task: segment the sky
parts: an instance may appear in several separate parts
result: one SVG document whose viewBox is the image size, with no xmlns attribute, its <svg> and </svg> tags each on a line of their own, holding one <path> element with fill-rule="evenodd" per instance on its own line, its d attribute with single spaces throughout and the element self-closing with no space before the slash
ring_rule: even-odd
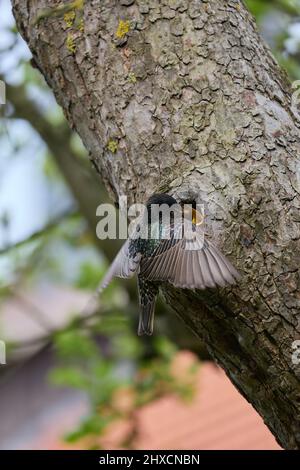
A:
<svg viewBox="0 0 300 470">
<path fill-rule="evenodd" d="M 12 244 L 26 238 L 47 223 L 50 219 L 70 206 L 72 199 L 65 185 L 60 182 L 49 181 L 44 171 L 46 159 L 46 146 L 28 123 L 22 120 L 13 120 L 1 118 L 0 127 L 1 131 L 0 138 L 0 218 L 9 217 L 9 228 L 7 229 L 0 225 L 0 249 L 4 247 L 6 243 Z M 22 62 L 27 61 L 31 55 L 25 42 L 19 37 L 16 46 L 7 53 L 0 53 L 0 73 L 5 76 L 6 85 L 23 83 L 25 71 Z M 9 0 L 0 0 L 0 39 L 1 49 L 4 49 L 12 43 L 15 36 L 7 30 L 14 24 Z M 37 87 L 31 86 L 28 91 L 45 111 L 50 111 L 57 106 L 51 92 L 43 92 Z M 2 115 L 10 110 L 1 106 L 0 110 Z"/>
<path fill-rule="evenodd" d="M 35 232 L 40 230 L 52 220 L 75 204 L 72 197 L 62 179 L 47 176 L 45 169 L 52 161 L 47 152 L 45 144 L 26 121 L 18 119 L 7 119 L 3 117 L 12 111 L 8 107 L 1 105 L 0 110 L 1 115 L 0 122 L 0 250 L 26 239 Z M 10 0 L 0 0 L 0 74 L 5 77 L 6 87 L 19 84 L 23 82 L 28 72 L 24 66 L 24 62 L 28 61 L 31 55 L 25 42 L 18 36 L 17 42 L 9 52 L 1 52 L 13 43 L 15 36 L 8 30 L 15 24 L 11 11 Z M 72 282 L 78 273 L 80 262 L 91 259 L 95 259 L 95 253 L 91 249 L 83 248 L 75 251 L 57 240 L 55 246 L 49 247 L 48 254 L 52 261 L 63 260 L 61 270 L 66 271 L 61 275 Z M 0 255 L 0 286 L 9 283 L 14 274 L 16 258 L 26 258 L 35 247 L 26 245 L 15 255 Z M 61 113 L 50 90 L 43 90 L 39 87 L 31 84 L 28 88 L 28 95 L 37 102 L 42 111 L 57 117 Z M 2 222 L 7 219 L 8 225 Z"/>
</svg>

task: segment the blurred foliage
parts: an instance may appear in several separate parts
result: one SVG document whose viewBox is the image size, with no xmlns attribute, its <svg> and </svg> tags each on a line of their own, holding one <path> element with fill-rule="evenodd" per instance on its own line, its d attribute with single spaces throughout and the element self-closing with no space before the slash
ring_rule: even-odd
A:
<svg viewBox="0 0 300 470">
<path fill-rule="evenodd" d="M 84 317 L 74 316 L 74 321 L 68 327 L 54 335 L 53 342 L 59 364 L 51 372 L 50 379 L 53 384 L 82 390 L 88 394 L 90 406 L 88 416 L 72 431 L 65 438 L 69 444 L 80 440 L 81 445 L 90 448 L 102 448 L 113 424 L 126 422 L 128 426 L 120 442 L 114 442 L 119 447 L 132 448 L 139 435 L 139 426 L 136 418 L 138 410 L 149 403 L 165 395 L 172 394 L 187 402 L 192 399 L 195 391 L 195 375 L 198 370 L 199 360 L 194 356 L 185 370 L 177 377 L 174 365 L 178 352 L 177 347 L 165 337 L 139 338 L 136 333 L 136 317 L 132 318 L 129 312 L 133 305 L 124 301 L 124 293 L 118 287 L 118 283 L 114 283 L 102 294 L 100 304 L 87 323 Z M 103 272 L 97 264 L 84 262 L 81 266 L 78 277 L 75 283 L 78 288 L 94 290 L 103 274 Z"/>
<path fill-rule="evenodd" d="M 81 422 L 77 428 L 66 436 L 67 442 L 71 443 L 84 439 L 84 446 L 91 448 L 101 448 L 109 435 L 110 425 L 127 422 L 128 426 L 123 434 L 120 442 L 114 442 L 115 446 L 129 448 L 134 447 L 135 441 L 139 435 L 138 420 L 135 419 L 140 408 L 165 395 L 173 394 L 188 402 L 193 398 L 194 391 L 195 375 L 198 369 L 198 362 L 195 357 L 179 376 L 174 369 L 174 362 L 177 352 L 177 348 L 164 337 L 158 336 L 153 340 L 153 358 L 145 358 L 145 344 L 134 334 L 123 316 L 109 315 L 101 315 L 93 328 L 83 329 L 71 328 L 57 334 L 55 340 L 55 347 L 58 355 L 63 365 L 57 367 L 51 372 L 50 379 L 55 385 L 77 388 L 86 392 L 89 397 L 90 409 L 89 415 Z"/>
<path fill-rule="evenodd" d="M 279 63 L 286 71 L 290 77 L 291 81 L 298 80 L 300 76 L 300 0 L 245 0 L 245 3 L 256 19 L 262 34 L 268 29 L 268 33 L 266 39 L 271 41 L 270 45 L 273 53 Z M 293 25 L 298 25 L 299 31 L 293 34 L 290 28 Z M 296 48 L 291 50 L 289 46 L 291 39 L 296 43 Z"/>
<path fill-rule="evenodd" d="M 299 15 L 300 8 L 300 4 L 299 0 L 245 0 L 245 3 L 249 9 L 253 14 L 257 20 L 260 20 L 262 15 L 264 15 L 271 11 L 277 10 L 282 11 L 291 15 Z"/>
</svg>

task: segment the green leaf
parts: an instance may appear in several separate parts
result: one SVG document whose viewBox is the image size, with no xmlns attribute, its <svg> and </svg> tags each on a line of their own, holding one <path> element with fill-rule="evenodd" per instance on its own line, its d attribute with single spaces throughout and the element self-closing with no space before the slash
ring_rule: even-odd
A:
<svg viewBox="0 0 300 470">
<path fill-rule="evenodd" d="M 159 355 L 167 359 L 171 359 L 177 351 L 175 344 L 171 342 L 168 338 L 161 336 L 159 336 L 154 339 L 154 343 L 155 349 Z"/>
<path fill-rule="evenodd" d="M 79 276 L 76 282 L 76 286 L 82 289 L 91 289 L 95 290 L 96 289 L 103 274 L 103 268 L 97 264 L 93 264 L 89 262 L 85 262 L 81 264 L 80 269 Z"/>
<path fill-rule="evenodd" d="M 82 332 L 75 330 L 66 330 L 66 331 L 58 333 L 55 337 L 54 343 L 57 349 L 59 356 L 63 358 L 69 358 L 73 359 L 77 358 L 86 359 L 99 355 L 99 349 L 91 338 L 86 332 Z"/>
<path fill-rule="evenodd" d="M 50 382 L 56 385 L 61 386 L 67 386 L 81 389 L 85 389 L 88 387 L 89 383 L 84 375 L 78 368 L 72 367 L 61 367 L 52 370 L 49 375 Z"/>
</svg>

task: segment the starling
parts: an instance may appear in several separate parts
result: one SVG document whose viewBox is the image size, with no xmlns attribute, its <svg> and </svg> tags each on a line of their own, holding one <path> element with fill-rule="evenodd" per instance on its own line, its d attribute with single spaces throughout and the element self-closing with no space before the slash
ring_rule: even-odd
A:
<svg viewBox="0 0 300 470">
<path fill-rule="evenodd" d="M 113 277 L 130 278 L 136 273 L 137 277 L 140 305 L 140 314 L 138 330 L 138 335 L 149 335 L 153 334 L 154 310 L 160 282 L 167 281 L 176 287 L 188 289 L 202 289 L 233 284 L 240 277 L 238 272 L 227 259 L 207 237 L 201 225 L 203 220 L 202 216 L 193 206 L 180 206 L 173 197 L 167 194 L 155 194 L 148 199 L 146 206 L 146 210 L 140 222 L 137 223 L 134 233 L 125 243 L 115 258 L 100 287 L 100 292 L 109 284 Z M 159 214 L 158 218 L 153 216 L 152 206 L 174 208 L 174 214 L 171 210 L 171 216 L 166 223 Z M 145 233 L 145 227 L 148 237 L 141 236 L 143 228 Z"/>
</svg>

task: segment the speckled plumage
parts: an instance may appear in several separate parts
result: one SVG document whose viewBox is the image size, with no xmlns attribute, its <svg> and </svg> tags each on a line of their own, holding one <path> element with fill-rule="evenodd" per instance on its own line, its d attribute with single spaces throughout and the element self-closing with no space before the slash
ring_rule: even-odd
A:
<svg viewBox="0 0 300 470">
<path fill-rule="evenodd" d="M 145 334 L 151 335 L 153 331 L 154 308 L 160 282 L 167 281 L 178 287 L 193 289 L 204 289 L 208 287 L 224 286 L 235 282 L 239 275 L 231 264 L 210 241 L 204 238 L 204 231 L 191 221 L 189 222 L 194 236 L 191 241 L 183 229 L 186 219 L 170 219 L 167 225 L 160 220 L 151 224 L 152 213 L 151 208 L 153 204 L 166 204 L 170 207 L 177 203 L 174 198 L 166 194 L 159 194 L 151 197 L 147 203 L 147 209 L 142 220 L 137 226 L 134 236 L 128 239 L 116 257 L 102 283 L 102 289 L 106 286 L 114 276 L 123 277 L 131 277 L 137 272 L 140 304 L 140 317 L 138 331 L 139 335 Z M 156 238 L 143 238 L 139 236 L 145 227 L 149 233 L 157 234 Z M 158 229 L 150 232 L 152 227 Z M 179 205 L 180 215 L 182 210 Z"/>
</svg>

